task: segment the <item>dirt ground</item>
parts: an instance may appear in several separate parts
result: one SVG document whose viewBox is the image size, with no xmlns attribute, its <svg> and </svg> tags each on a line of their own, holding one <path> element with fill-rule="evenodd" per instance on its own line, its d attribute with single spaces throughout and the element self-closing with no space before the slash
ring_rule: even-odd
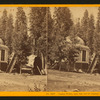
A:
<svg viewBox="0 0 100 100">
<path fill-rule="evenodd" d="M 45 91 L 46 90 L 47 80 L 47 76 L 45 75 L 33 75 L 26 73 L 19 74 L 17 73 L 5 73 L 0 71 L 0 91 L 31 91 L 29 92 L 34 91 Z"/>
<path fill-rule="evenodd" d="M 63 91 L 61 92 L 67 91 L 69 92 L 78 91 L 82 92 L 87 91 L 88 93 L 88 91 L 92 92 L 90 91 L 100 92 L 100 74 L 96 74 L 98 73 L 94 74 L 80 73 L 72 72 L 68 72 L 60 71 L 52 69 L 48 69 L 48 75 L 47 80 L 48 78 L 47 82 L 48 81 L 47 87 L 47 91 Z"/>
</svg>

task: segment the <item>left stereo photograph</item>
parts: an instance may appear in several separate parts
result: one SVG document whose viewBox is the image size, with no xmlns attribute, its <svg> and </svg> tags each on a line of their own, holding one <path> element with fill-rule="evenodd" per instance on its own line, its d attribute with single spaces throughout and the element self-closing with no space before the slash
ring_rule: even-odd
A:
<svg viewBox="0 0 100 100">
<path fill-rule="evenodd" d="M 47 21 L 49 13 L 49 8 L 47 7 L 0 7 L 0 91 L 24 91 L 31 92 L 46 91 L 47 85 L 47 68 L 48 50 L 48 21 Z"/>
</svg>

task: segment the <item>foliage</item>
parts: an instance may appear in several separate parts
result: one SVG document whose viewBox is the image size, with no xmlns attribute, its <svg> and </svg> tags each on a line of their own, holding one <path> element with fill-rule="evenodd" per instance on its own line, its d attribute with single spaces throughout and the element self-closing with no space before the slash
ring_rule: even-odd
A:
<svg viewBox="0 0 100 100">
<path fill-rule="evenodd" d="M 89 17 L 88 10 L 85 10 L 84 15 L 81 21 L 81 31 L 82 29 L 81 37 L 84 41 L 86 46 L 87 44 L 88 46 L 88 34 L 89 22 Z"/>
<path fill-rule="evenodd" d="M 6 31 L 5 44 L 8 46 L 9 50 L 10 55 L 12 52 L 12 39 L 14 26 L 13 25 L 13 18 L 12 14 L 10 14 L 7 21 L 7 27 Z"/>
<path fill-rule="evenodd" d="M 95 46 L 94 44 L 95 50 L 95 52 L 99 54 L 100 54 L 100 40 L 99 42 L 100 38 L 100 6 L 98 9 L 98 14 L 96 26 L 94 39 L 94 42 Z"/>
<path fill-rule="evenodd" d="M 100 31 L 100 6 L 98 9 L 97 21 L 96 26 L 96 32 L 99 33 Z"/>
<path fill-rule="evenodd" d="M 3 14 L 1 17 L 0 32 L 0 37 L 5 41 L 6 37 L 7 33 L 6 35 L 7 25 L 8 18 L 7 15 L 7 11 L 8 10 L 4 9 Z"/>
<path fill-rule="evenodd" d="M 13 49 L 16 54 L 18 58 L 17 64 L 19 64 L 19 65 L 27 63 L 27 56 L 31 55 L 30 54 L 30 50 L 31 50 L 29 38 L 27 32 L 27 19 L 24 11 L 22 7 L 19 7 L 17 8 L 16 19 L 14 31 L 13 40 Z"/>
<path fill-rule="evenodd" d="M 42 49 L 43 52 L 45 50 L 44 46 L 45 47 L 46 32 L 46 22 L 45 24 L 46 20 L 45 17 L 46 19 L 46 7 L 32 7 L 30 12 L 30 16 L 29 20 L 30 22 L 30 35 L 32 42 L 32 44 L 34 52 L 36 52 L 40 49 Z M 43 41 L 43 45 L 42 43 Z"/>
<path fill-rule="evenodd" d="M 1 17 L 0 22 L 0 37 L 4 42 L 4 44 L 8 46 L 10 52 L 9 53 L 13 52 L 12 51 L 12 42 L 13 28 L 14 28 L 13 23 L 13 18 L 12 14 L 9 14 L 9 16 L 7 15 L 7 11 L 8 10 L 4 9 L 3 14 Z"/>
<path fill-rule="evenodd" d="M 90 53 L 93 54 L 94 50 L 94 44 L 95 46 L 94 42 L 95 38 L 94 39 L 95 34 L 95 30 L 94 21 L 94 16 L 92 15 L 90 15 L 89 24 L 88 39 L 88 45 L 91 51 Z"/>
<path fill-rule="evenodd" d="M 71 14 L 69 8 L 65 7 L 58 7 L 60 8 L 55 8 L 54 19 L 53 27 L 52 32 L 53 33 L 52 37 L 52 41 L 49 42 L 50 47 L 49 50 L 49 61 L 52 63 L 54 63 L 54 61 L 62 62 L 61 61 L 66 59 L 70 62 L 68 63 L 73 62 L 74 62 L 74 59 L 76 55 L 75 52 L 76 54 L 75 47 L 73 50 L 73 46 L 69 47 L 71 46 L 66 43 L 66 38 L 64 38 L 70 34 L 68 33 L 73 23 L 72 19 L 71 18 Z"/>
<path fill-rule="evenodd" d="M 27 56 L 31 54 L 31 53 L 38 52 L 38 49 L 45 57 L 47 56 L 48 61 L 54 63 L 52 62 L 57 61 L 61 62 L 63 58 L 64 59 L 67 58 L 68 62 L 71 63 L 71 62 L 75 63 L 76 59 L 74 59 L 77 55 L 79 50 L 73 45 L 77 44 L 77 41 L 75 39 L 76 36 L 78 36 L 83 39 L 83 40 L 85 43 L 85 45 L 89 47 L 91 51 L 91 55 L 94 52 L 98 53 L 99 56 L 100 52 L 100 7 L 98 8 L 98 12 L 97 21 L 95 25 L 95 20 L 93 15 L 91 14 L 90 16 L 88 10 L 85 10 L 84 14 L 81 20 L 79 17 L 78 20 L 76 23 L 72 20 L 70 9 L 67 7 L 55 7 L 55 9 L 53 17 L 51 16 L 51 12 L 49 7 L 31 7 L 30 10 L 29 18 L 26 16 L 24 11 L 22 7 L 18 7 L 17 10 L 16 15 L 16 19 L 14 24 L 13 17 L 10 13 L 9 17 L 7 14 L 7 10 L 6 9 L 4 10 L 0 19 L 0 38 L 2 38 L 5 42 L 5 44 L 9 47 L 10 51 L 10 53 L 14 51 L 17 54 L 18 58 L 18 63 L 21 64 L 25 64 L 27 60 Z M 66 43 L 66 38 L 67 36 L 71 36 L 72 45 L 68 45 L 68 43 Z M 27 25 L 29 19 L 29 32 L 28 33 L 28 28 Z M 30 31 L 30 34 L 27 34 L 29 33 Z"/>
</svg>

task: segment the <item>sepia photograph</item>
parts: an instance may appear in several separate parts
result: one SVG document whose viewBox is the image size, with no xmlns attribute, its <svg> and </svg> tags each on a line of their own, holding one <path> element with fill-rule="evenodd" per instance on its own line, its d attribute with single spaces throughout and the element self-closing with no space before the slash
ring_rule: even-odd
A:
<svg viewBox="0 0 100 100">
<path fill-rule="evenodd" d="M 98 92 L 100 91 L 100 43 L 100 7 L 50 7 L 51 15 L 51 17 L 48 17 L 48 67 L 47 86 L 47 91 L 53 91 L 58 92 L 56 91 L 63 92 L 87 92 L 91 91 Z"/>
<path fill-rule="evenodd" d="M 0 7 L 0 91 L 22 91 L 33 92 L 42 91 L 46 91 L 47 81 L 47 70 L 46 52 L 47 49 L 46 44 L 46 15 L 46 7 Z"/>
<path fill-rule="evenodd" d="M 92 92 L 90 91 L 96 92 L 100 92 L 100 43 L 100 7 L 30 7 L 0 7 L 0 91 L 7 91 L 37 92 L 41 91 L 42 92 Z"/>
</svg>

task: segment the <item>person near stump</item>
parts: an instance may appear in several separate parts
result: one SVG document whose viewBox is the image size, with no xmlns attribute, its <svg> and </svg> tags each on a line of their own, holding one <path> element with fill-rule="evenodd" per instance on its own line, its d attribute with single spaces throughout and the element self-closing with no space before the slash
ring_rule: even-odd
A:
<svg viewBox="0 0 100 100">
<path fill-rule="evenodd" d="M 40 75 L 41 74 L 42 66 L 42 61 L 40 57 L 38 56 L 36 57 L 35 57 L 33 65 L 34 65 L 33 69 L 33 73 L 36 75 Z"/>
</svg>

